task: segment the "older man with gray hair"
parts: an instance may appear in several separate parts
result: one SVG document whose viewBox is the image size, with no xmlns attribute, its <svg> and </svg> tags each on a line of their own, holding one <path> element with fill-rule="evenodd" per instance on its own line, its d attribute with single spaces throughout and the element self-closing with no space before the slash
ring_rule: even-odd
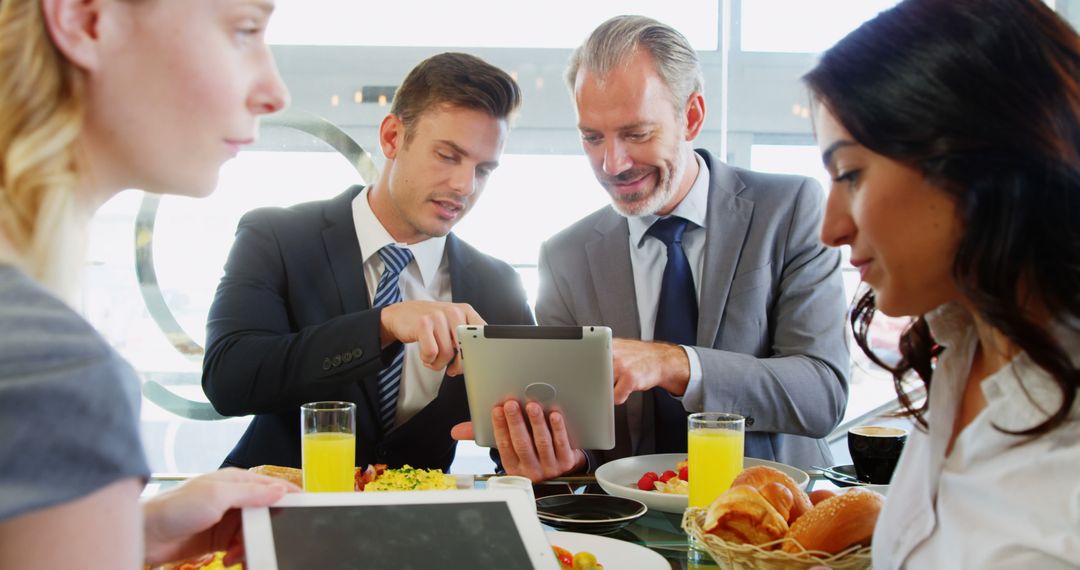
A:
<svg viewBox="0 0 1080 570">
<path fill-rule="evenodd" d="M 589 470 L 611 459 L 635 455 L 686 451 L 688 412 L 727 411 L 746 417 L 745 455 L 805 467 L 832 463 L 824 437 L 840 423 L 847 403 L 849 354 L 843 328 L 845 309 L 839 252 L 825 248 L 816 237 L 825 195 L 816 181 L 804 177 L 758 173 L 726 165 L 708 151 L 691 146 L 704 124 L 706 113 L 702 73 L 696 52 L 677 30 L 644 16 L 617 16 L 600 25 L 572 55 L 566 77 L 575 103 L 582 144 L 597 179 L 613 202 L 550 238 L 541 249 L 537 322 L 549 325 L 606 325 L 613 329 L 617 444 L 613 451 L 587 451 L 571 448 L 562 417 L 556 412 L 545 417 L 538 404 L 509 402 L 492 410 L 499 448 L 506 471 L 540 480 L 575 471 Z"/>
</svg>

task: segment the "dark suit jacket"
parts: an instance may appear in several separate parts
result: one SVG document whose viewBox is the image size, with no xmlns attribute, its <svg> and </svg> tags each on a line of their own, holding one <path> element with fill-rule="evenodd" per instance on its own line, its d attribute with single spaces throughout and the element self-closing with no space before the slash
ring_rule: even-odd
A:
<svg viewBox="0 0 1080 570">
<path fill-rule="evenodd" d="M 258 209 L 243 216 L 208 318 L 202 385 L 212 405 L 223 415 L 257 415 L 224 463 L 241 467 L 270 464 L 299 467 L 301 463 L 299 405 L 310 401 L 338 400 L 357 403 L 357 465 L 376 463 L 447 469 L 453 460 L 457 443 L 448 436 L 452 425 L 470 419 L 463 377 L 444 377 L 436 398 L 408 421 L 385 435 L 376 417 L 377 373 L 391 362 L 401 343 L 380 349 L 380 309 L 371 309 L 363 272 L 363 259 L 353 223 L 351 201 L 362 188 L 356 185 L 335 198 L 287 207 Z M 486 321 L 493 324 L 534 324 L 518 275 L 508 264 L 483 254 L 450 233 L 446 242 L 453 301 L 471 304 Z"/>
<path fill-rule="evenodd" d="M 745 455 L 805 467 L 831 464 L 831 454 L 823 438 L 841 422 L 847 402 L 849 357 L 844 330 L 845 303 L 838 250 L 824 247 L 818 238 L 824 195 L 817 183 L 809 178 L 753 172 L 727 166 L 705 151 L 698 150 L 710 170 L 704 262 L 699 288 L 700 310 L 695 350 L 701 362 L 703 392 L 699 400 L 684 399 L 687 411 L 735 412 L 746 417 Z M 607 325 L 621 338 L 641 338 L 631 261 L 628 222 L 608 205 L 549 239 L 540 250 L 540 285 L 535 314 L 542 325 Z M 645 398 L 642 410 L 643 438 L 637 449 L 631 449 L 629 419 L 622 406 L 616 408 L 617 448 L 592 454 L 593 465 L 622 457 L 656 452 L 652 428 L 661 422 L 685 430 L 685 412 L 667 416 L 654 412 L 651 398 Z"/>
</svg>

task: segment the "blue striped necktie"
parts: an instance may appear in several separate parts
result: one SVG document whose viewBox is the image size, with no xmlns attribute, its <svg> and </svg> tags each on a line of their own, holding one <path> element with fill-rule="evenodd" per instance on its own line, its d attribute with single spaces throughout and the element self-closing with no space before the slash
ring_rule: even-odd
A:
<svg viewBox="0 0 1080 570">
<path fill-rule="evenodd" d="M 399 282 L 401 272 L 413 258 L 411 250 L 390 244 L 380 249 L 378 253 L 384 264 L 384 270 L 377 286 L 372 307 L 384 307 L 402 301 L 402 297 Z M 397 353 L 392 363 L 378 374 L 378 411 L 384 434 L 388 432 L 394 427 L 396 408 L 403 368 L 405 347 Z"/>
<path fill-rule="evenodd" d="M 697 296 L 690 264 L 682 245 L 682 239 L 690 221 L 675 215 L 655 222 L 646 233 L 663 242 L 667 252 L 667 263 L 663 274 L 653 337 L 657 340 L 690 346 L 696 345 L 698 317 Z M 657 387 L 652 389 L 656 414 L 655 432 L 656 436 L 656 452 L 661 453 L 685 453 L 687 449 L 687 414 L 681 402 L 665 390 Z"/>
</svg>

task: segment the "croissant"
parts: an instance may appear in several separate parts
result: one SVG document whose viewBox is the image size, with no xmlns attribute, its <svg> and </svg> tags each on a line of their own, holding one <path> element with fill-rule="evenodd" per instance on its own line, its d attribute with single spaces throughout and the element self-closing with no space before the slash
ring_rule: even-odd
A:
<svg viewBox="0 0 1080 570">
<path fill-rule="evenodd" d="M 758 545 L 782 538 L 789 531 L 789 526 L 785 518 L 764 496 L 750 485 L 737 485 L 722 494 L 709 506 L 702 529 L 728 541 Z"/>
<path fill-rule="evenodd" d="M 766 466 L 755 466 L 744 469 L 734 480 L 732 485 L 749 485 L 759 490 L 771 483 L 780 483 L 791 492 L 793 503 L 785 519 L 790 524 L 796 520 L 813 507 L 808 495 L 803 489 L 799 487 L 791 477 L 785 473 L 774 468 Z"/>
</svg>

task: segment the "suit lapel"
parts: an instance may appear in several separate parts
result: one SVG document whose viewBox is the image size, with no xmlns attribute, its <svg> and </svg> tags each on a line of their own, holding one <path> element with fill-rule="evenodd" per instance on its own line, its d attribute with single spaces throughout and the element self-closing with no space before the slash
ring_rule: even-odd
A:
<svg viewBox="0 0 1080 570">
<path fill-rule="evenodd" d="M 633 274 L 630 258 L 628 226 L 626 220 L 613 211 L 609 212 L 596 226 L 598 238 L 586 244 L 586 254 L 590 276 L 600 312 L 599 321 L 611 327 L 615 336 L 627 338 L 640 338 L 641 334 L 638 312 L 636 302 L 632 302 L 636 297 Z M 582 322 L 581 325 L 598 324 Z"/>
<path fill-rule="evenodd" d="M 362 189 L 362 186 L 353 186 L 344 193 L 328 202 L 324 214 L 326 222 L 323 232 L 324 244 L 341 300 L 343 313 L 351 313 L 370 308 L 369 295 L 364 278 L 363 267 L 363 254 L 360 250 L 352 213 L 351 202 Z"/>
<path fill-rule="evenodd" d="M 698 345 L 706 347 L 714 346 L 731 285 L 750 224 L 753 203 L 737 196 L 745 187 L 734 171 L 704 151 L 699 151 L 709 167 L 710 179 L 707 213 L 707 236 L 704 254 L 704 265 L 702 273 L 698 330 Z"/>
<path fill-rule="evenodd" d="M 445 245 L 451 284 L 451 295 L 454 303 L 468 303 L 480 312 L 479 306 L 482 302 L 483 296 L 479 289 L 482 284 L 478 283 L 476 277 L 468 268 L 472 261 L 472 257 L 455 234 L 449 233 Z"/>
<path fill-rule="evenodd" d="M 352 212 L 351 202 L 364 187 L 356 185 L 328 202 L 324 214 L 326 224 L 323 230 L 324 243 L 331 268 L 341 301 L 342 315 L 370 309 L 369 296 L 363 272 L 363 254 L 360 250 Z M 378 417 L 375 403 L 378 402 L 378 382 L 372 377 L 358 379 L 357 386 L 365 393 L 368 410 L 359 412 L 366 418 Z M 367 428 L 382 431 L 381 422 L 371 421 Z"/>
</svg>

